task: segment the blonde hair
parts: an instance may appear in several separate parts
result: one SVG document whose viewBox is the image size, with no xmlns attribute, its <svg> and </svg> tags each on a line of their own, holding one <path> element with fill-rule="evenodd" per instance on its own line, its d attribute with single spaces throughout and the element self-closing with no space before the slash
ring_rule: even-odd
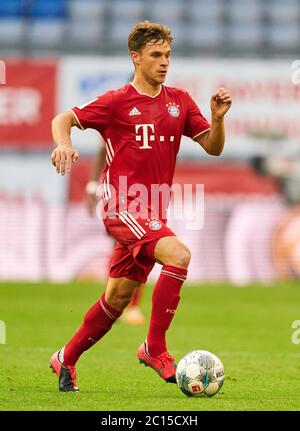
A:
<svg viewBox="0 0 300 431">
<path fill-rule="evenodd" d="M 128 48 L 129 52 L 135 51 L 139 51 L 150 41 L 154 43 L 158 42 L 160 40 L 166 41 L 170 44 L 172 43 L 173 39 L 172 31 L 168 26 L 157 23 L 154 23 L 146 20 L 139 23 L 132 28 L 128 36 Z"/>
</svg>

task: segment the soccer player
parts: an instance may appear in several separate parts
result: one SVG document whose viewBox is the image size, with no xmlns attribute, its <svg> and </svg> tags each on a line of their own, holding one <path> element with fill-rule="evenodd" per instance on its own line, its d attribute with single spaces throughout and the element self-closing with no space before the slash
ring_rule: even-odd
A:
<svg viewBox="0 0 300 431">
<path fill-rule="evenodd" d="M 130 301 L 138 285 L 145 281 L 155 262 L 162 264 L 162 270 L 153 290 L 150 322 L 146 339 L 137 350 L 137 357 L 141 362 L 155 370 L 161 378 L 168 382 L 176 383 L 175 375 L 176 367 L 174 357 L 167 351 L 166 334 L 175 314 L 180 298 L 180 290 L 186 278 L 190 259 L 190 251 L 167 225 L 165 199 L 153 199 L 155 186 L 165 184 L 171 187 L 176 160 L 182 134 L 192 138 L 209 154 L 217 156 L 221 154 L 225 142 L 224 117 L 231 104 L 231 96 L 223 87 L 213 94 L 210 101 L 211 113 L 211 125 L 202 115 L 195 102 L 185 90 L 164 85 L 170 61 L 172 37 L 171 30 L 166 26 L 145 21 L 136 25 L 128 34 L 128 47 L 135 71 L 134 80 L 115 91 L 109 91 L 90 102 L 58 115 L 53 121 L 53 138 L 57 146 L 50 157 L 57 173 L 63 175 L 69 171 L 80 155 L 71 145 L 70 132 L 72 127 L 93 128 L 99 131 L 106 142 L 107 162 L 102 175 L 103 195 L 102 217 L 107 231 L 117 241 L 112 258 L 109 277 L 104 293 L 88 311 L 81 326 L 67 344 L 51 357 L 51 366 L 59 378 L 59 390 L 64 391 L 77 391 L 75 365 L 81 354 L 91 347 L 105 335 Z"/>
<path fill-rule="evenodd" d="M 85 188 L 85 193 L 87 208 L 90 215 L 93 216 L 95 213 L 95 209 L 98 202 L 97 197 L 97 191 L 99 184 L 99 179 L 105 165 L 106 156 L 106 149 L 104 145 L 100 142 L 99 148 L 95 158 L 93 162 L 90 178 Z M 140 283 L 140 285 L 136 289 L 133 296 L 132 300 L 123 312 L 121 319 L 124 323 L 131 325 L 141 325 L 145 323 L 145 318 L 139 305 L 140 303 L 144 287 L 144 283 Z"/>
</svg>

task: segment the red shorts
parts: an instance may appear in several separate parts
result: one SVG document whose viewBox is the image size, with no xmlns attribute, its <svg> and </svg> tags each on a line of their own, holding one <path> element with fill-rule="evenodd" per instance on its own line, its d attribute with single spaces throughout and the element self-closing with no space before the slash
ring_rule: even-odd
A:
<svg viewBox="0 0 300 431">
<path fill-rule="evenodd" d="M 117 242 L 113 251 L 110 264 L 110 277 L 116 278 L 123 277 L 145 283 L 155 263 L 154 252 L 155 245 L 160 238 L 168 236 L 175 236 L 174 232 L 161 220 L 156 217 L 149 216 L 149 219 L 139 218 L 134 218 L 131 214 L 126 211 L 122 211 L 114 218 L 108 218 L 104 220 L 105 227 L 107 231 Z"/>
</svg>

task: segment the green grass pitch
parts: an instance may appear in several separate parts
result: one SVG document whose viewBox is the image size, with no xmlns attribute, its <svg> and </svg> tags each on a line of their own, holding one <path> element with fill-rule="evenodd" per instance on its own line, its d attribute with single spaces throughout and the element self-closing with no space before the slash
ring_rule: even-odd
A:
<svg viewBox="0 0 300 431">
<path fill-rule="evenodd" d="M 100 295 L 104 287 L 94 283 L 50 284 L 0 283 L 0 319 L 6 323 L 6 344 L 0 344 L 0 410 L 96 410 L 100 411 L 125 410 L 179 410 L 300 410 L 300 344 L 292 344 L 292 322 L 300 319 L 300 287 L 298 283 L 277 284 L 267 287 L 256 285 L 239 288 L 224 284 L 193 285 L 188 283 L 183 287 L 181 303 L 168 334 L 169 351 L 174 355 L 177 361 L 188 351 L 202 349 L 215 353 L 224 364 L 226 378 L 220 393 L 211 398 L 186 398 L 174 384 L 166 384 L 154 371 L 139 364 L 135 356 L 137 347 L 145 338 L 147 327 L 132 327 L 118 322 L 103 339 L 82 356 L 77 366 L 77 374 L 80 393 L 60 393 L 57 388 L 57 379 L 49 370 L 49 357 L 70 338 L 81 323 L 84 314 Z M 149 317 L 152 286 L 146 286 L 142 307 Z"/>
</svg>

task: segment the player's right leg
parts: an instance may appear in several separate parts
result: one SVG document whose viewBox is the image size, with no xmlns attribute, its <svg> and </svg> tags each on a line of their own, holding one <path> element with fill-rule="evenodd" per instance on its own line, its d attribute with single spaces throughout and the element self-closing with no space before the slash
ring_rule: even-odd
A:
<svg viewBox="0 0 300 431">
<path fill-rule="evenodd" d="M 114 323 L 131 300 L 136 288 L 140 282 L 139 281 L 131 280 L 125 277 L 115 278 L 109 277 L 105 291 L 101 297 L 89 310 L 85 316 L 81 326 L 68 343 L 51 357 L 50 362 L 50 366 L 57 375 L 59 379 L 59 390 L 65 392 L 78 392 L 76 377 L 75 365 L 82 353 L 90 348 L 104 336 L 111 328 Z"/>
</svg>

